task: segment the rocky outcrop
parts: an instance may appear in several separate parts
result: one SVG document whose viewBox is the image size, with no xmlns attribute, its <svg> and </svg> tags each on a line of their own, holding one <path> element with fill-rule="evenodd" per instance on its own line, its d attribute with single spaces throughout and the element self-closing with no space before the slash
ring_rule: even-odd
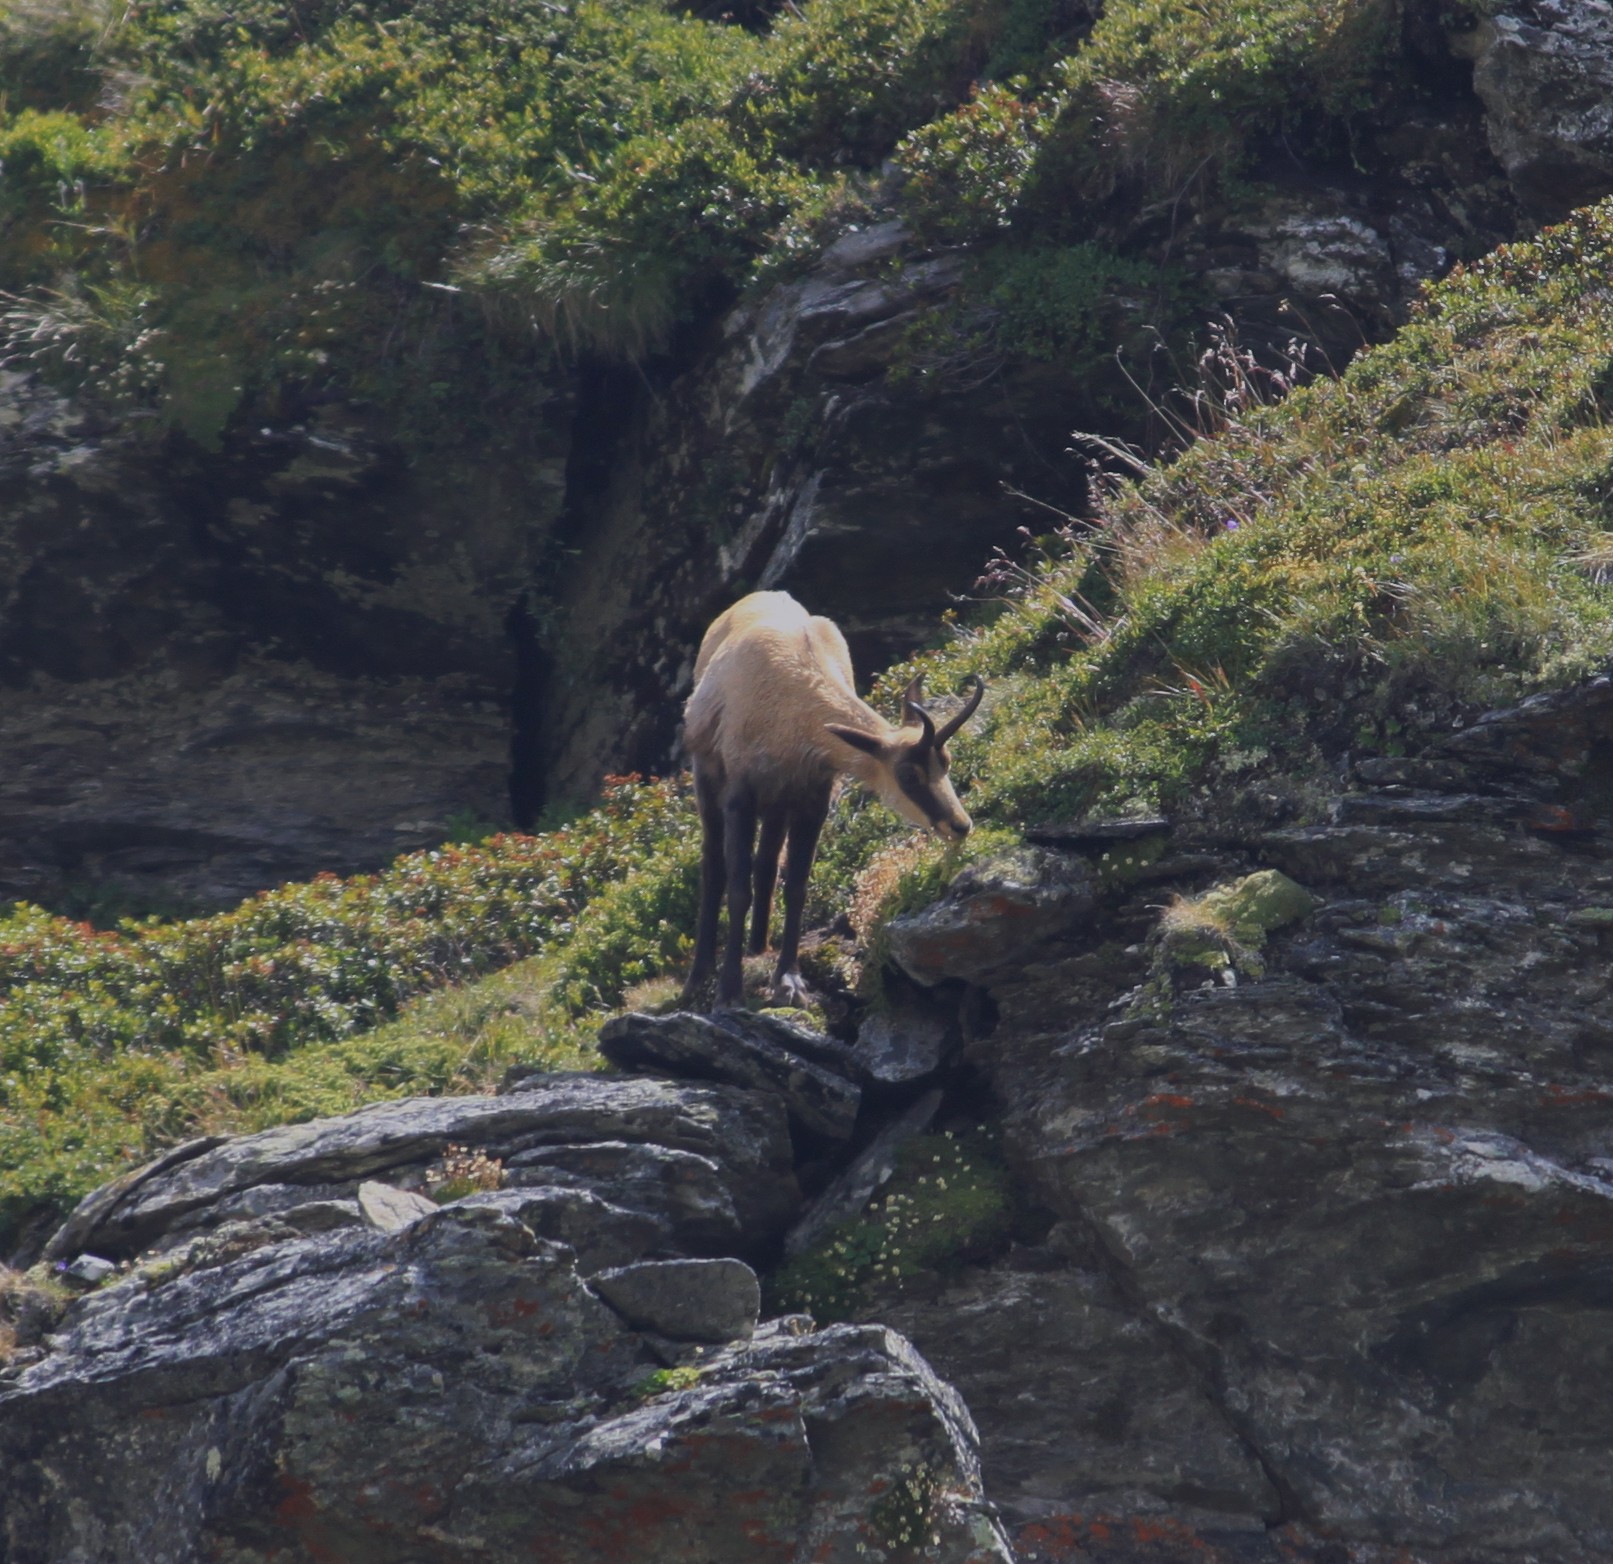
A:
<svg viewBox="0 0 1613 1564">
<path fill-rule="evenodd" d="M 84 1254 L 124 1265 L 0 1373 L 8 1558 L 43 1561 L 202 1556 L 397 1559 L 517 1558 L 537 1534 L 560 1560 L 909 1557 L 1007 1559 L 1033 1564 L 1590 1564 L 1613 1551 L 1605 1462 L 1613 1401 L 1613 1056 L 1605 944 L 1613 925 L 1612 682 L 1600 679 L 1485 716 L 1416 757 L 1365 759 L 1315 824 L 1261 823 L 1242 810 L 1182 819 L 1047 824 L 1035 850 L 982 866 L 911 924 L 944 935 L 930 988 L 895 977 L 871 1048 L 821 1037 L 778 1015 L 626 1017 L 608 1035 L 633 1077 L 513 1075 L 503 1095 L 381 1104 L 337 1120 L 191 1144 L 86 1199 L 47 1250 L 93 1284 Z M 853 1324 L 759 1319 L 757 1270 L 823 1245 L 878 1201 L 912 1135 L 992 1118 L 1017 1188 L 1011 1234 L 948 1271 L 875 1282 Z M 932 1065 L 880 1072 L 888 1039 L 949 1012 Z M 423 1197 L 454 1152 L 500 1175 L 436 1210 Z"/>
<path fill-rule="evenodd" d="M 1554 219 L 1613 190 L 1613 8 L 1603 0 L 1529 0 L 1485 8 L 1476 28 L 1461 41 L 1474 63 L 1473 87 L 1485 105 L 1489 142 L 1519 197 L 1534 214 Z"/>
<path fill-rule="evenodd" d="M 8 762 L 0 782 L 0 897 L 62 898 L 104 885 L 131 904 L 218 905 L 289 878 L 379 866 L 399 851 L 442 842 L 456 816 L 507 820 L 513 670 L 504 620 L 531 575 L 563 486 L 567 406 L 563 396 L 540 397 L 513 455 L 479 451 L 474 466 L 411 467 L 386 432 L 360 411 L 329 404 L 300 424 L 244 432 L 214 454 L 153 436 L 140 422 L 115 427 L 19 375 L 0 373 L 0 737 Z"/>
<path fill-rule="evenodd" d="M 1182 901 L 1159 930 L 1161 857 L 1145 885 L 1112 885 L 1096 913 L 989 986 L 998 1024 L 968 1046 L 1007 1116 L 1003 1135 L 1031 1203 L 1045 1211 L 1045 1236 L 928 1298 L 908 1298 L 881 1309 L 961 1390 L 980 1424 L 987 1491 L 1011 1518 L 1026 1559 L 1595 1560 L 1613 1545 L 1603 1468 L 1613 1367 L 1605 1342 L 1613 1259 L 1613 1107 L 1604 941 L 1613 921 L 1604 749 L 1613 730 L 1606 679 L 1484 718 L 1420 760 L 1365 761 L 1324 824 L 1236 834 L 1179 821 L 1172 840 Z M 1255 899 L 1269 914 L 1244 930 L 1260 959 L 1180 965 L 1174 936 L 1199 914 L 1229 940 L 1231 911 Z"/>
<path fill-rule="evenodd" d="M 133 1560 L 386 1560 L 717 1561 L 891 1557 L 911 1540 L 950 1564 L 1007 1559 L 979 1500 L 968 1412 L 897 1335 L 875 1326 L 814 1331 L 804 1319 L 781 1320 L 723 1346 L 689 1349 L 686 1367 L 661 1371 L 654 1343 L 619 1305 L 621 1272 L 592 1289 L 578 1274 L 573 1253 L 498 1210 L 457 1205 L 390 1235 L 355 1230 L 270 1242 L 242 1257 L 164 1281 L 149 1271 L 80 1303 L 47 1358 L 0 1386 L 5 1556 L 19 1564 Z"/>
<path fill-rule="evenodd" d="M 69 1259 L 83 1250 L 122 1261 L 147 1252 L 162 1253 L 226 1223 L 267 1221 L 323 1231 L 335 1206 L 360 1219 L 359 1196 L 366 1181 L 380 1180 L 402 1191 L 420 1191 L 450 1146 L 493 1159 L 503 1171 L 500 1188 L 465 1197 L 527 1223 L 539 1235 L 574 1247 L 585 1269 L 618 1265 L 650 1255 L 754 1253 L 782 1231 L 800 1204 L 783 1105 L 775 1096 L 720 1086 L 670 1085 L 663 1081 L 535 1074 L 518 1078 L 502 1096 L 416 1099 L 376 1104 L 341 1118 L 271 1129 L 254 1135 L 193 1141 L 87 1196 L 45 1249 L 45 1260 Z"/>
<path fill-rule="evenodd" d="M 0 1539 L 14 1564 L 123 1564 L 126 1560 L 491 1561 L 840 1561 L 923 1557 L 951 1564 L 1009 1564 L 1008 1547 L 980 1492 L 976 1434 L 965 1406 L 899 1335 L 877 1324 L 817 1328 L 803 1315 L 758 1322 L 761 1289 L 746 1256 L 767 1252 L 799 1205 L 784 1114 L 789 1092 L 639 1079 L 522 1075 L 503 1096 L 387 1103 L 346 1117 L 244 1137 L 194 1142 L 89 1197 L 51 1242 L 47 1255 L 139 1258 L 74 1305 L 45 1343 L 16 1352 L 0 1377 Z M 450 1153 L 500 1186 L 458 1196 L 429 1175 Z M 415 1191 L 436 1185 L 442 1207 Z"/>
</svg>

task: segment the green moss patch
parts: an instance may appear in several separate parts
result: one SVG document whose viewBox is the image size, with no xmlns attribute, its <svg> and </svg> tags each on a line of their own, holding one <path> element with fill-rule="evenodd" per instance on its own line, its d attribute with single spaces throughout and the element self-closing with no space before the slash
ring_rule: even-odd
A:
<svg viewBox="0 0 1613 1564">
<path fill-rule="evenodd" d="M 1007 1238 L 1012 1218 L 1010 1184 L 988 1131 L 960 1135 L 944 1134 L 920 1136 L 902 1146 L 891 1182 L 863 1216 L 832 1231 L 816 1248 L 782 1266 L 767 1282 L 771 1306 L 779 1310 L 800 1309 L 825 1322 L 855 1318 L 867 1313 L 879 1299 L 899 1296 L 916 1286 L 934 1283 L 969 1258 L 983 1258 Z"/>
</svg>

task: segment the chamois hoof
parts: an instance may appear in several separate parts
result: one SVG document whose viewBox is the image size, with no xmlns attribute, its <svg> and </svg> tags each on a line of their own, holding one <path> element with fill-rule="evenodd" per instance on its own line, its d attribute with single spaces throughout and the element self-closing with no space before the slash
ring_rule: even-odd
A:
<svg viewBox="0 0 1613 1564">
<path fill-rule="evenodd" d="M 806 1008 L 810 1003 L 810 991 L 806 982 L 798 971 L 793 971 L 775 978 L 772 991 L 772 997 L 775 1004 L 784 1005 L 796 1008 Z"/>
</svg>

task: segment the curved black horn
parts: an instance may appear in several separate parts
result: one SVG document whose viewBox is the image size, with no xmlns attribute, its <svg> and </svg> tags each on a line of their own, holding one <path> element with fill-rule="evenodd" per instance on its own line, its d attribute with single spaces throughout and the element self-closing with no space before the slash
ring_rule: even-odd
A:
<svg viewBox="0 0 1613 1564">
<path fill-rule="evenodd" d="M 972 716 L 979 706 L 985 691 L 985 681 L 977 674 L 970 674 L 970 678 L 974 685 L 973 693 L 964 704 L 935 734 L 935 743 L 944 745 L 963 725 Z"/>
<path fill-rule="evenodd" d="M 935 724 L 921 704 L 923 697 L 923 675 L 917 675 L 910 682 L 903 695 L 902 708 L 904 724 L 918 724 L 924 732 L 919 748 L 928 750 L 937 743 Z"/>
</svg>

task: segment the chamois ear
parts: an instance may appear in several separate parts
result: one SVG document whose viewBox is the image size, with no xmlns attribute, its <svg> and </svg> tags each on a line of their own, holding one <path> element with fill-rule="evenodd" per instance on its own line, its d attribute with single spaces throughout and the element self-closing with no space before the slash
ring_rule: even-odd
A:
<svg viewBox="0 0 1613 1564">
<path fill-rule="evenodd" d="M 886 742 L 878 736 L 850 727 L 837 724 L 826 724 L 826 729 L 830 734 L 851 746 L 873 756 L 879 756 L 883 754 Z"/>
</svg>

